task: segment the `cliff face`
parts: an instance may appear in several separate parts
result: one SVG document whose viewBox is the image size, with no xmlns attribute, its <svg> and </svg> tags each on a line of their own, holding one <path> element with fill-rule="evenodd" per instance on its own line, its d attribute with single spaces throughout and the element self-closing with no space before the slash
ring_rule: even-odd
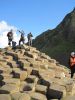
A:
<svg viewBox="0 0 75 100">
<path fill-rule="evenodd" d="M 75 51 L 75 8 L 71 13 L 67 14 L 63 20 L 56 28 L 52 30 L 48 30 L 44 32 L 40 35 L 37 37 L 36 38 L 33 42 L 33 46 L 34 46 L 39 49 L 39 50 L 44 52 L 61 63 L 61 64 L 65 65 L 69 65 L 66 63 L 68 63 L 68 59 L 70 54 L 70 52 Z"/>
<path fill-rule="evenodd" d="M 58 32 L 59 33 L 63 35 L 63 38 L 65 38 L 65 40 L 73 41 L 75 38 L 75 9 L 70 13 L 66 15 L 66 16 L 60 24 L 58 25 L 56 29 Z"/>
<path fill-rule="evenodd" d="M 0 49 L 0 100 L 44 100 L 57 99 L 62 99 L 66 100 L 65 97 L 68 97 L 69 94 L 70 96 L 75 94 L 75 85 L 74 80 L 70 79 L 69 71 L 65 66 L 61 65 L 54 59 L 53 59 L 44 53 L 41 52 L 36 49 L 37 48 L 30 47 L 26 45 L 22 45 L 19 47 L 18 45 L 15 50 L 12 50 L 11 46 L 4 49 Z"/>
</svg>

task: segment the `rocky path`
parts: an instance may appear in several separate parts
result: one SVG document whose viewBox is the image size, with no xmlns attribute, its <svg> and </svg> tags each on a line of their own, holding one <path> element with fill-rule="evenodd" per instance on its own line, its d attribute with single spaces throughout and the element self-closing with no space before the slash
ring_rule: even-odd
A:
<svg viewBox="0 0 75 100">
<path fill-rule="evenodd" d="M 75 100 L 75 81 L 74 79 L 70 79 L 69 70 L 64 66 L 59 64 L 55 59 L 52 59 L 48 56 L 44 54 L 46 53 L 41 53 L 40 51 L 36 50 L 36 48 L 25 46 L 27 45 L 22 45 L 21 47 L 17 47 L 17 49 L 15 51 L 10 48 L 12 47 L 8 47 L 4 49 L 1 49 L 0 52 L 0 100 Z"/>
</svg>

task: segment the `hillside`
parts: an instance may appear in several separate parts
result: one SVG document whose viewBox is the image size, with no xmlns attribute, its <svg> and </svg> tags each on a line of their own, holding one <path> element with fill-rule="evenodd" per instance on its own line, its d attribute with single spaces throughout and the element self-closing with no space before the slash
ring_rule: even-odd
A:
<svg viewBox="0 0 75 100">
<path fill-rule="evenodd" d="M 60 64 L 54 59 L 51 58 L 47 55 L 46 54 L 39 51 L 36 48 L 30 47 L 26 45 L 22 45 L 19 47 L 18 45 L 15 50 L 11 50 L 13 49 L 11 47 L 7 47 L 3 49 L 0 49 L 0 100 L 50 100 L 54 99 L 59 100 L 59 99 L 64 100 L 70 100 L 65 98 L 71 98 L 73 100 L 72 98 L 74 98 L 75 99 L 75 79 L 70 79 L 70 77 L 69 70 L 64 66 Z"/>
<path fill-rule="evenodd" d="M 60 62 L 62 64 L 68 66 L 68 61 L 70 53 L 70 52 L 75 51 L 75 9 L 73 9 L 73 11 L 66 15 L 64 19 L 62 21 L 56 28 L 52 30 L 48 30 L 44 32 L 40 35 L 38 37 L 37 36 L 35 40 L 33 40 L 33 46 L 37 48 L 41 51 L 46 53 L 46 54 Z"/>
</svg>

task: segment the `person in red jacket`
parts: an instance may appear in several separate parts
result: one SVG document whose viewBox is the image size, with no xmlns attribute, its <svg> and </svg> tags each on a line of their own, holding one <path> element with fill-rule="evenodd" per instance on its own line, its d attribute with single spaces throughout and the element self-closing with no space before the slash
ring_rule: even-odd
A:
<svg viewBox="0 0 75 100">
<path fill-rule="evenodd" d="M 70 63 L 71 74 L 71 78 L 73 78 L 75 71 L 75 52 L 71 52 L 70 60 L 69 64 Z"/>
</svg>

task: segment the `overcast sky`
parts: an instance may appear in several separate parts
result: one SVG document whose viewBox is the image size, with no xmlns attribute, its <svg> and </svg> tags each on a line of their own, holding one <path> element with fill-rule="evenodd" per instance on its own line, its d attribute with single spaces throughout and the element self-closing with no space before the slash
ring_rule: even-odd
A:
<svg viewBox="0 0 75 100">
<path fill-rule="evenodd" d="M 7 39 L 6 35 L 9 30 L 12 29 L 13 29 L 14 33 L 14 37 L 15 37 L 14 39 L 17 43 L 20 36 L 18 35 L 20 35 L 17 31 L 17 29 L 22 30 L 24 30 L 26 36 L 29 32 L 32 32 L 33 36 L 35 37 L 42 33 L 43 31 L 47 31 L 46 30 L 55 28 L 63 19 L 67 13 L 71 12 L 75 6 L 75 0 L 1 0 L 0 3 L 0 47 L 4 47 L 7 46 Z"/>
</svg>

